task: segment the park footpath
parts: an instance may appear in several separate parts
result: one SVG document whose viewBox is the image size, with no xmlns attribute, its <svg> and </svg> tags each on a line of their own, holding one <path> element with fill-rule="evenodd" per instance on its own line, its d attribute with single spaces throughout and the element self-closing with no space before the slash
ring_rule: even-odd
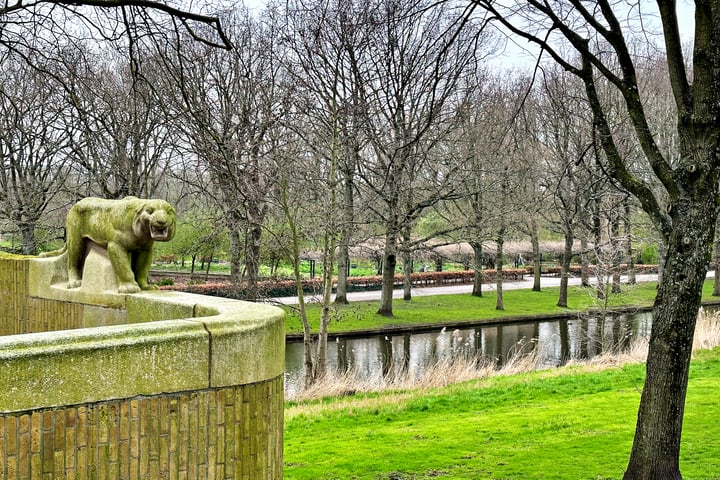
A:
<svg viewBox="0 0 720 480">
<path fill-rule="evenodd" d="M 456 285 L 425 287 L 413 287 L 412 296 L 423 296 L 472 293 L 473 284 L 464 284 Z M 367 291 L 347 292 L 347 299 L 351 302 L 379 300 L 381 291 Z M 522 280 L 504 281 L 502 286 L 503 290 L 522 289 L 531 289 L 534 282 L 532 276 Z M 280 297 L 269 299 L 269 303 L 289 305 L 299 304 L 297 295 L 289 297 Z M 560 283 L 560 277 L 541 277 L 541 288 L 558 287 Z M 636 283 L 644 282 L 657 281 L 657 274 L 636 274 Z M 308 295 L 304 297 L 306 303 L 321 302 L 321 296 Z M 483 284 L 483 292 L 492 293 L 496 289 L 494 284 Z M 580 285 L 581 279 L 577 277 L 571 277 L 567 280 L 569 285 Z M 393 298 L 403 298 L 403 289 L 394 289 Z M 627 276 L 621 277 L 621 283 L 627 283 Z M 713 278 L 715 272 L 710 271 L 707 278 Z"/>
</svg>

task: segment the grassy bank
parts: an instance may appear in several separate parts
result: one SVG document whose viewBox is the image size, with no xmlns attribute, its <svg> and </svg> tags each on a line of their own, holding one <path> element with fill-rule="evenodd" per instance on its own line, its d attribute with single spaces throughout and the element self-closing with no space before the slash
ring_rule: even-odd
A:
<svg viewBox="0 0 720 480">
<path fill-rule="evenodd" d="M 475 368 L 470 373 L 460 364 L 460 375 L 441 369 L 435 376 L 439 382 L 408 383 L 393 390 L 329 398 L 319 394 L 316 399 L 286 403 L 284 479 L 289 480 L 314 479 L 423 480 L 438 479 L 621 479 L 629 457 L 644 375 L 643 348 L 635 348 L 629 356 L 598 356 L 588 364 L 536 371 L 531 357 L 512 374 Z M 720 385 L 720 349 L 695 351 L 687 396 L 680 466 L 685 480 L 720 480 L 720 425 L 715 421 L 720 413 L 720 399 L 715 395 Z M 713 348 L 720 344 L 720 315 L 702 315 L 696 334 L 697 348 Z M 623 303 L 651 303 L 654 296 L 654 283 L 635 288 Z M 712 281 L 705 285 L 704 299 L 711 300 Z M 555 293 L 548 288 L 553 303 L 534 303 L 554 308 Z M 369 302 L 365 308 L 372 317 L 376 303 Z M 354 391 L 353 383 L 334 391 Z M 427 303 L 426 312 L 437 309 L 437 303 Z M 446 300 L 442 297 L 427 297 L 437 302 Z M 468 373 L 477 377 L 465 381 Z M 579 303 L 570 303 L 580 312 Z M 448 305 L 458 306 L 451 298 Z M 421 297 L 411 303 L 422 303 Z"/>
<path fill-rule="evenodd" d="M 437 389 L 409 390 L 288 404 L 286 410 L 285 437 L 285 479 L 472 479 L 620 479 L 628 459 L 644 372 L 642 364 L 605 366 L 601 369 L 595 366 L 574 366 L 507 376 L 495 376 Z M 720 401 L 716 393 L 720 385 L 720 349 L 697 351 L 693 362 L 686 406 L 681 465 L 685 480 L 706 480 L 720 478 L 720 424 L 715 421 L 720 415 Z"/>
<path fill-rule="evenodd" d="M 506 290 L 503 295 L 505 310 L 501 311 L 496 310 L 496 296 L 494 291 L 488 292 L 481 297 L 474 297 L 469 294 L 459 294 L 428 296 L 416 296 L 409 302 L 395 299 L 394 304 L 394 318 L 387 318 L 376 314 L 379 305 L 379 301 L 357 302 L 333 307 L 333 320 L 329 327 L 330 333 L 337 332 L 378 329 L 388 326 L 435 324 L 443 322 L 455 322 L 493 320 L 517 316 L 555 315 L 585 311 L 592 308 L 609 308 L 632 305 L 637 306 L 651 306 L 657 290 L 655 281 L 630 286 L 624 286 L 623 292 L 610 296 L 606 303 L 601 304 L 593 294 L 592 289 L 577 287 L 569 287 L 568 304 L 570 308 L 557 307 L 559 287 L 544 288 L 541 292 L 534 292 L 529 289 Z M 286 307 L 289 313 L 286 323 L 286 333 L 302 333 L 301 322 L 291 307 Z M 317 303 L 308 304 L 308 317 L 314 329 L 319 328 L 320 308 Z M 706 294 L 709 298 L 712 289 L 712 281 L 706 283 Z"/>
</svg>

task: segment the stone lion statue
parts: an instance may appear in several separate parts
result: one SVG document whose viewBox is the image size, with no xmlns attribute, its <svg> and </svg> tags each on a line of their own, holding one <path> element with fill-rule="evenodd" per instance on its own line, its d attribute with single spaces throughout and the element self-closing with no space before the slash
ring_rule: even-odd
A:
<svg viewBox="0 0 720 480">
<path fill-rule="evenodd" d="M 111 200 L 89 197 L 76 203 L 69 211 L 66 222 L 66 243 L 65 247 L 68 257 L 68 288 L 75 288 L 81 286 L 84 261 L 89 241 L 107 249 L 108 255 L 118 282 L 118 293 L 131 293 L 156 288 L 148 284 L 148 275 L 152 260 L 152 249 L 155 241 L 168 241 L 173 238 L 175 231 L 176 214 L 174 209 L 168 202 L 158 199 L 142 199 L 135 197 L 126 197 L 120 200 Z"/>
</svg>

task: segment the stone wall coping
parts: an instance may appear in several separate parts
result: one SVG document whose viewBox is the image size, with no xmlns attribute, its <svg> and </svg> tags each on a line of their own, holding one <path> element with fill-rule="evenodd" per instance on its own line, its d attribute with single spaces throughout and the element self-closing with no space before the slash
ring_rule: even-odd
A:
<svg viewBox="0 0 720 480">
<path fill-rule="evenodd" d="M 29 287 L 31 297 L 78 303 L 94 308 L 101 306 L 120 310 L 126 323 L 120 325 L 98 326 L 70 330 L 25 334 L 0 337 L 0 412 L 12 412 L 141 396 L 249 384 L 282 376 L 284 369 L 284 312 L 279 308 L 268 305 L 172 291 L 149 291 L 133 294 L 120 294 L 104 291 L 99 294 L 78 289 L 69 290 L 62 285 L 62 275 L 58 275 L 60 260 L 30 259 L 30 276 L 37 275 Z"/>
</svg>

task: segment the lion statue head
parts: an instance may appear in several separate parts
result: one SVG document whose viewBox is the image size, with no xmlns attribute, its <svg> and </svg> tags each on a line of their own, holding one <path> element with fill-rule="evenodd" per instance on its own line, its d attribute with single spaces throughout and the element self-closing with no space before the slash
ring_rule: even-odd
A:
<svg viewBox="0 0 720 480">
<path fill-rule="evenodd" d="M 163 242 L 169 241 L 174 237 L 175 231 L 176 216 L 174 208 L 167 202 L 159 199 L 138 200 L 141 204 L 136 208 L 133 223 L 133 233 L 137 238 Z"/>
</svg>

